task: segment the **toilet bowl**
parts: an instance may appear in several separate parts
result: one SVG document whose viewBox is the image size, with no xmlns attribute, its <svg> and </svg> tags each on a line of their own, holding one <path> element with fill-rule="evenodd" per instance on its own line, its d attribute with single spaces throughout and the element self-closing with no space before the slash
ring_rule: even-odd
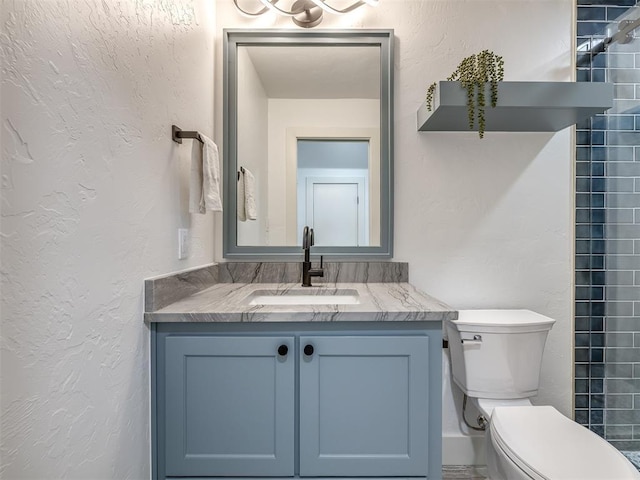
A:
<svg viewBox="0 0 640 480">
<path fill-rule="evenodd" d="M 487 434 L 487 468 L 491 480 L 628 480 L 640 478 L 640 474 L 630 462 L 613 446 L 594 433 L 564 416 L 553 407 L 545 406 L 511 407 L 495 407 Z"/>
<path fill-rule="evenodd" d="M 487 469 L 490 480 L 640 480 L 640 474 L 630 462 L 610 444 L 591 431 L 567 418 L 551 406 L 533 406 L 528 398 L 537 395 L 542 355 L 547 336 L 555 320 L 528 310 L 464 310 L 459 312 L 459 319 L 446 322 L 453 380 L 472 401 L 488 422 L 485 434 Z"/>
</svg>

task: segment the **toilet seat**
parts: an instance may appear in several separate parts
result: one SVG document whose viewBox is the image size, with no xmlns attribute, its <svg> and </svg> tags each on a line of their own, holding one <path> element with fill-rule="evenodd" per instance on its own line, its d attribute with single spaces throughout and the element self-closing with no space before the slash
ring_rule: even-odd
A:
<svg viewBox="0 0 640 480">
<path fill-rule="evenodd" d="M 495 446 L 533 480 L 640 480 L 640 474 L 626 458 L 610 444 L 592 432 L 564 416 L 554 408 L 549 406 L 509 406 L 495 408 L 491 418 L 490 431 L 491 439 Z"/>
</svg>

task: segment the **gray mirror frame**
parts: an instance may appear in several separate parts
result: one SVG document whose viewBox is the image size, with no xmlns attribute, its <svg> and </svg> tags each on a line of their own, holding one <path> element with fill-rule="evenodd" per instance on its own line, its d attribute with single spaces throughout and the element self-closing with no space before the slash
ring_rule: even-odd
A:
<svg viewBox="0 0 640 480">
<path fill-rule="evenodd" d="M 279 260 L 296 259 L 303 254 L 301 246 L 237 246 L 237 189 L 237 72 L 237 47 L 241 45 L 342 45 L 379 46 L 381 58 L 380 79 L 380 199 L 380 246 L 344 247 L 312 247 L 313 255 L 322 255 L 334 260 L 361 260 L 390 259 L 393 255 L 393 69 L 393 47 L 394 31 L 390 29 L 328 30 L 303 31 L 279 29 L 259 30 L 235 29 L 223 29 L 223 140 L 224 191 L 223 234 L 223 258 L 238 260 Z"/>
</svg>

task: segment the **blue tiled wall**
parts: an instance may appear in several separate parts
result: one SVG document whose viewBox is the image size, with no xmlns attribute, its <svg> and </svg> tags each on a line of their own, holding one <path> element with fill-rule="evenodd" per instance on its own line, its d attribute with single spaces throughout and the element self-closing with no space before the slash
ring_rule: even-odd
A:
<svg viewBox="0 0 640 480">
<path fill-rule="evenodd" d="M 624 45 L 617 44 L 585 63 L 578 51 L 577 81 L 607 81 L 615 83 L 615 107 L 605 115 L 600 115 L 577 125 L 576 180 L 576 244 L 575 365 L 575 419 L 623 450 L 640 450 L 640 38 Z M 635 6 L 636 0 L 594 1 L 578 0 L 577 28 L 578 44 L 607 36 L 606 27 Z"/>
</svg>

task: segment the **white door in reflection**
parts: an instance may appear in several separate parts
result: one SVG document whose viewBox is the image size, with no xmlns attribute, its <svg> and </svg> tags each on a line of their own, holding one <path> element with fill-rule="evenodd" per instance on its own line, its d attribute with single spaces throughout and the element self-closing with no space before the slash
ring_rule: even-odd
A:
<svg viewBox="0 0 640 480">
<path fill-rule="evenodd" d="M 303 227 L 307 225 L 314 228 L 315 246 L 369 246 L 369 174 L 368 170 L 369 144 L 367 140 L 317 140 L 298 140 L 297 164 L 298 204 L 298 243 L 301 243 L 301 234 Z"/>
<path fill-rule="evenodd" d="M 314 228 L 315 245 L 322 246 L 359 246 L 368 244 L 366 237 L 364 206 L 360 199 L 364 192 L 364 177 L 352 178 L 344 177 L 321 178 L 309 177 L 307 181 L 307 223 Z"/>
</svg>

